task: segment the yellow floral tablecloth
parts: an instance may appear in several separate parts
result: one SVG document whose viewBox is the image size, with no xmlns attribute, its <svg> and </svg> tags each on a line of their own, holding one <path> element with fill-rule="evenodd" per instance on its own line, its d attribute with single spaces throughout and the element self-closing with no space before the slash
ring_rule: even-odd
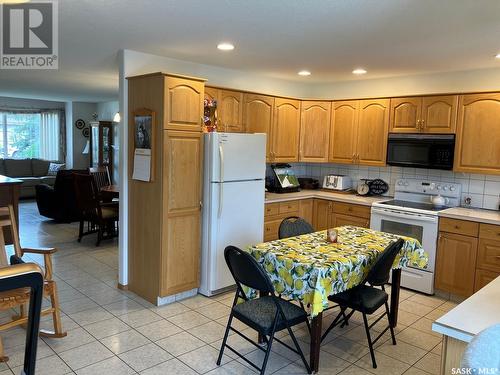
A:
<svg viewBox="0 0 500 375">
<path fill-rule="evenodd" d="M 362 281 L 379 254 L 392 242 L 402 237 L 405 242 L 394 263 L 393 268 L 400 268 L 404 266 L 417 266 L 421 268 L 426 268 L 428 261 L 428 256 L 424 251 L 420 243 L 415 239 L 353 226 L 336 227 L 338 234 L 338 243 L 330 243 L 326 241 L 326 230 L 290 238 L 263 243 L 253 246 L 248 249 L 251 255 L 262 265 L 269 275 L 277 293 L 288 298 L 301 301 L 306 305 L 310 305 L 310 316 L 315 316 L 328 306 L 328 296 L 334 294 L 342 292 L 357 285 Z M 249 298 L 255 296 L 256 291 L 248 291 Z"/>
</svg>

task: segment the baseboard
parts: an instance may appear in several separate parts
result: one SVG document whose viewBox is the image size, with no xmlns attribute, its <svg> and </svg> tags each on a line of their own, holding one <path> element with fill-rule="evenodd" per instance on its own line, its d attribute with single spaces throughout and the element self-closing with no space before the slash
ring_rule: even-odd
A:
<svg viewBox="0 0 500 375">
<path fill-rule="evenodd" d="M 195 288 L 190 290 L 172 295 L 163 297 L 157 297 L 157 306 L 160 306 L 169 304 L 195 296 L 198 292 L 198 288 Z"/>
</svg>

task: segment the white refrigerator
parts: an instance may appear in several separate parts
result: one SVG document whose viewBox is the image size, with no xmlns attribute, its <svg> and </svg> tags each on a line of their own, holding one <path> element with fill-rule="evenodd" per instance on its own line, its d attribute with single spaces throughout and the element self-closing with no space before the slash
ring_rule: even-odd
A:
<svg viewBox="0 0 500 375">
<path fill-rule="evenodd" d="M 200 293 L 209 296 L 216 294 L 235 284 L 224 259 L 224 250 L 226 246 L 233 245 L 243 249 L 250 245 L 263 242 L 266 154 L 266 134 L 214 133 L 206 133 L 204 141 L 204 172 L 202 248 Z"/>
</svg>

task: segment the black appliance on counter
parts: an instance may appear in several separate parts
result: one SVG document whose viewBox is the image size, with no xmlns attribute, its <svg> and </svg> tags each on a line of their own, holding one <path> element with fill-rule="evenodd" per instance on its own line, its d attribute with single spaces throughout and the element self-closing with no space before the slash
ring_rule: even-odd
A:
<svg viewBox="0 0 500 375">
<path fill-rule="evenodd" d="M 302 189 L 311 190 L 315 190 L 320 188 L 320 184 L 318 179 L 317 179 L 305 177 L 303 178 L 298 178 L 301 190 Z"/>
<path fill-rule="evenodd" d="M 296 177 L 291 165 L 287 164 L 280 163 L 278 164 L 272 164 L 271 167 L 274 172 L 266 177 L 266 187 L 267 191 L 277 193 L 287 193 L 296 192 L 300 191 L 300 186 L 298 178 Z"/>
<path fill-rule="evenodd" d="M 449 170 L 453 169 L 455 141 L 455 135 L 451 134 L 408 134 L 390 133 L 388 138 L 387 159 L 387 164 L 389 165 L 406 167 L 436 169 Z"/>
</svg>

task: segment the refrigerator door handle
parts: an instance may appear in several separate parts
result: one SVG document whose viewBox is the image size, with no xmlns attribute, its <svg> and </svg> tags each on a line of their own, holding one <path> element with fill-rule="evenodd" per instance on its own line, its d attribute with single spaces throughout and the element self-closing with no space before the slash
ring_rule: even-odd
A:
<svg viewBox="0 0 500 375">
<path fill-rule="evenodd" d="M 222 213 L 223 203 L 223 196 L 224 176 L 224 172 L 223 174 L 224 168 L 224 154 L 222 145 L 219 145 L 219 150 L 220 174 L 219 195 L 218 216 L 218 218 L 220 218 Z"/>
<path fill-rule="evenodd" d="M 224 154 L 222 145 L 219 145 L 219 157 L 220 171 L 219 169 L 220 177 L 220 182 L 224 182 Z"/>
</svg>

